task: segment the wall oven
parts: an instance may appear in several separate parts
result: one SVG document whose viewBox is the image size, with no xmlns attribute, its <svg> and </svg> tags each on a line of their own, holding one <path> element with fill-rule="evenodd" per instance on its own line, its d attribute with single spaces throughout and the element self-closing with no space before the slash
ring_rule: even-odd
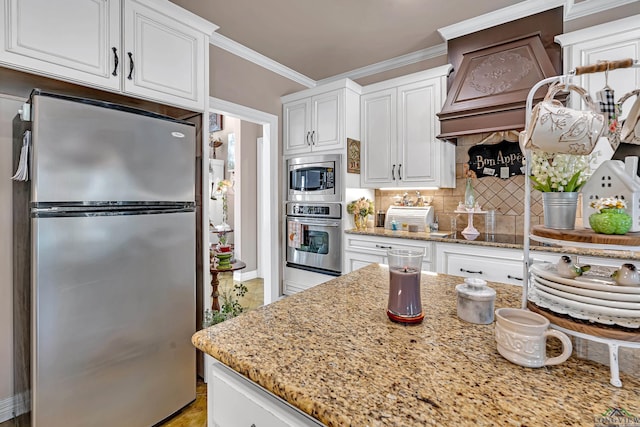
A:
<svg viewBox="0 0 640 427">
<path fill-rule="evenodd" d="M 342 265 L 342 229 L 341 212 L 342 208 L 340 203 L 309 203 L 287 202 L 286 207 L 287 239 L 286 258 L 287 266 L 337 276 L 341 275 Z"/>
<path fill-rule="evenodd" d="M 340 202 L 342 197 L 341 176 L 341 155 L 321 155 L 319 156 L 310 156 L 288 159 L 287 164 L 288 175 L 287 182 L 287 187 L 288 191 L 287 200 L 292 201 L 321 202 Z"/>
</svg>

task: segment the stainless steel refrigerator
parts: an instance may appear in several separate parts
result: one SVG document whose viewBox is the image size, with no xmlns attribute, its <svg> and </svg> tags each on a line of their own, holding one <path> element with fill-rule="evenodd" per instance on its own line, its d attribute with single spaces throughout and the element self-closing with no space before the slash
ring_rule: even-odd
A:
<svg viewBox="0 0 640 427">
<path fill-rule="evenodd" d="M 30 361 L 17 361 L 16 383 L 21 382 L 31 410 L 30 424 L 37 427 L 106 426 L 152 426 L 196 399 L 195 349 L 189 340 L 195 331 L 196 220 L 195 215 L 195 129 L 192 124 L 143 111 L 104 102 L 57 95 L 36 90 L 31 95 L 30 223 L 31 231 L 30 291 L 29 322 L 22 332 L 30 331 L 29 347 L 22 356 Z"/>
</svg>

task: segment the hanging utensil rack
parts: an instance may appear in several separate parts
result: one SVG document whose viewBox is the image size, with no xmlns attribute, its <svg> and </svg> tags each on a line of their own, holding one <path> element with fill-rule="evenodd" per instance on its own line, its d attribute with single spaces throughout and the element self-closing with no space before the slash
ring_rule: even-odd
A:
<svg viewBox="0 0 640 427">
<path fill-rule="evenodd" d="M 622 386 L 619 376 L 618 349 L 623 347 L 640 349 L 640 330 L 636 339 L 634 334 L 622 336 L 618 334 L 608 333 L 606 329 L 595 327 L 585 327 L 584 324 L 565 319 L 561 320 L 554 316 L 542 311 L 538 311 L 550 320 L 552 327 L 575 337 L 608 345 L 611 378 L 610 383 L 618 388 Z M 525 167 L 525 184 L 523 271 L 522 308 L 535 310 L 536 306 L 528 301 L 529 283 L 529 271 L 531 260 L 529 256 L 531 240 L 563 246 L 580 246 L 579 242 L 552 239 L 531 234 L 531 185 L 530 180 L 531 162 L 527 161 Z M 574 76 L 585 74 L 604 72 L 625 68 L 640 68 L 640 61 L 636 59 L 624 59 L 613 61 L 603 61 L 590 65 L 576 67 L 567 74 L 551 77 L 541 80 L 532 87 L 527 96 L 526 105 L 525 129 L 528 128 L 533 106 L 533 99 L 536 92 L 545 85 L 559 82 L 568 86 Z M 600 244 L 589 244 L 589 248 L 626 251 L 640 251 L 640 246 Z M 525 149 L 525 159 L 531 159 L 531 149 Z"/>
</svg>

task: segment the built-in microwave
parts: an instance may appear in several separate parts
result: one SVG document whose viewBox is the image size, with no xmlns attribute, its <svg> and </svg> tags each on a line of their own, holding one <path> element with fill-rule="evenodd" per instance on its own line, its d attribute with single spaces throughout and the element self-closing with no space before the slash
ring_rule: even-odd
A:
<svg viewBox="0 0 640 427">
<path fill-rule="evenodd" d="M 319 156 L 308 156 L 289 159 L 287 163 L 288 177 L 287 181 L 288 185 L 288 201 L 334 202 L 341 202 L 342 195 L 341 178 L 341 155 L 321 155 Z"/>
</svg>

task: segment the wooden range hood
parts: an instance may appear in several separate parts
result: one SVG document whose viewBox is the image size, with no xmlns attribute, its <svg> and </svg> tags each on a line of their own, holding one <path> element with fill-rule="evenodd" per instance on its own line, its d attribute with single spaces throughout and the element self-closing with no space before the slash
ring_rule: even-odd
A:
<svg viewBox="0 0 640 427">
<path fill-rule="evenodd" d="M 553 37 L 562 32 L 562 7 L 449 41 L 449 61 L 454 67 L 454 73 L 449 78 L 448 95 L 441 112 L 437 114 L 440 120 L 441 132 L 438 138 L 455 141 L 458 137 L 475 134 L 511 130 L 523 130 L 525 122 L 525 106 L 527 94 L 532 86 L 540 80 L 561 73 L 560 47 L 553 42 Z M 545 87 L 536 93 L 536 99 L 541 99 L 547 91 Z"/>
</svg>

